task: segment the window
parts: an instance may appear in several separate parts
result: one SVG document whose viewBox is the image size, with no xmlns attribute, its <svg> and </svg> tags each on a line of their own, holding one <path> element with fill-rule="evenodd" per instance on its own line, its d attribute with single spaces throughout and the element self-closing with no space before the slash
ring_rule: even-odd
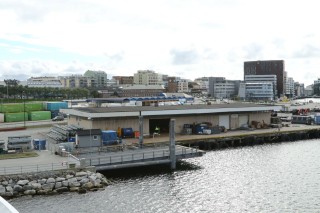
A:
<svg viewBox="0 0 320 213">
<path fill-rule="evenodd" d="M 98 136 L 97 135 L 93 135 L 93 140 L 98 140 Z"/>
</svg>

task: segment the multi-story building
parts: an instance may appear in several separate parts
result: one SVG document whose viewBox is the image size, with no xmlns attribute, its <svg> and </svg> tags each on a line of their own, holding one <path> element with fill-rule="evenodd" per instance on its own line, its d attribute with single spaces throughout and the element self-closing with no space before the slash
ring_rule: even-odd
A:
<svg viewBox="0 0 320 213">
<path fill-rule="evenodd" d="M 118 91 L 119 98 L 120 97 L 144 97 L 155 96 L 159 96 L 160 94 L 165 92 L 165 89 L 163 85 L 139 85 L 137 84 L 135 85 L 123 87 L 121 91 Z"/>
<path fill-rule="evenodd" d="M 203 93 L 207 94 L 209 90 L 209 78 L 207 77 L 202 77 L 200 78 L 196 78 L 194 81 L 200 85 L 200 89 L 201 89 Z"/>
<path fill-rule="evenodd" d="M 305 95 L 304 83 L 294 82 L 294 95 L 297 97 L 304 97 Z"/>
<path fill-rule="evenodd" d="M 103 71 L 95 71 L 87 70 L 84 74 L 84 76 L 90 78 L 91 80 L 90 86 L 94 88 L 102 88 L 107 87 L 108 78 L 107 77 L 107 73 L 106 73 Z"/>
<path fill-rule="evenodd" d="M 188 86 L 189 80 L 187 79 L 183 79 L 179 77 L 167 77 L 168 82 L 166 87 L 168 92 L 171 93 L 185 93 L 189 92 L 189 84 Z"/>
<path fill-rule="evenodd" d="M 111 78 L 115 80 L 119 83 L 116 84 L 123 85 L 132 85 L 133 83 L 133 76 L 114 76 Z"/>
<path fill-rule="evenodd" d="M 145 85 L 163 85 L 163 82 L 162 75 L 150 70 L 139 70 L 138 72 L 134 74 L 134 84 Z"/>
<path fill-rule="evenodd" d="M 284 60 L 270 60 L 266 61 L 250 61 L 244 62 L 244 76 L 249 75 L 276 75 L 277 77 L 277 96 L 280 97 L 285 94 L 285 79 L 286 75 L 284 69 L 285 69 L 285 65 Z"/>
<path fill-rule="evenodd" d="M 250 100 L 261 100 L 270 101 L 274 100 L 274 83 L 272 82 L 243 82 L 241 83 L 240 84 L 239 92 L 239 96 L 241 99 Z"/>
<path fill-rule="evenodd" d="M 58 77 L 63 87 L 68 88 L 86 88 L 91 87 L 92 79 L 91 77 L 87 77 L 80 75 L 72 75 L 70 76 L 62 76 Z"/>
<path fill-rule="evenodd" d="M 244 78 L 245 83 L 263 83 L 267 82 L 272 83 L 273 87 L 274 97 L 278 96 L 277 95 L 277 86 L 276 88 L 277 80 L 277 76 L 275 75 L 245 75 Z"/>
<path fill-rule="evenodd" d="M 63 87 L 61 82 L 60 81 L 57 77 L 32 77 L 28 79 L 27 78 L 26 86 L 31 87 L 44 87 L 59 88 Z"/>
<path fill-rule="evenodd" d="M 290 98 L 292 98 L 294 95 L 294 81 L 292 77 L 287 77 L 286 80 L 286 84 L 285 88 L 286 90 L 285 95 Z"/>
<path fill-rule="evenodd" d="M 232 98 L 238 95 L 239 88 L 240 84 L 240 81 L 228 80 L 227 80 L 223 77 L 209 77 L 209 89 L 208 93 L 211 97 L 218 98 Z"/>
<path fill-rule="evenodd" d="M 317 96 L 320 96 L 320 78 L 318 78 L 318 79 L 314 81 L 313 90 L 313 94 Z"/>
</svg>

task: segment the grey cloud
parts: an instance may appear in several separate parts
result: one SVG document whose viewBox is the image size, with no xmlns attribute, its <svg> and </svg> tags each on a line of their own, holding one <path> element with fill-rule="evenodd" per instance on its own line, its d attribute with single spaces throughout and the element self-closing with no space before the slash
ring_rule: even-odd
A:
<svg viewBox="0 0 320 213">
<path fill-rule="evenodd" d="M 170 51 L 170 55 L 171 54 L 173 58 L 172 59 L 172 63 L 175 65 L 181 65 L 188 64 L 192 64 L 197 62 L 199 58 L 197 51 L 193 50 L 185 50 L 187 51 L 181 50 L 176 50 L 174 49 Z"/>
</svg>

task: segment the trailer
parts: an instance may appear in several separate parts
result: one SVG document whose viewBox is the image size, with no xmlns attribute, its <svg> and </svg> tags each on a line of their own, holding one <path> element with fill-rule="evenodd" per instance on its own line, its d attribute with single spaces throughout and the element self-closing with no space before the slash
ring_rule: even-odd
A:
<svg viewBox="0 0 320 213">
<path fill-rule="evenodd" d="M 30 150 L 32 146 L 31 144 L 32 140 L 31 136 L 10 136 L 12 137 L 8 137 L 7 149 L 9 150 L 13 150 L 20 151 Z"/>
<path fill-rule="evenodd" d="M 314 123 L 314 117 L 309 115 L 294 115 L 293 114 L 291 123 L 294 124 L 300 124 L 313 125 Z"/>
</svg>

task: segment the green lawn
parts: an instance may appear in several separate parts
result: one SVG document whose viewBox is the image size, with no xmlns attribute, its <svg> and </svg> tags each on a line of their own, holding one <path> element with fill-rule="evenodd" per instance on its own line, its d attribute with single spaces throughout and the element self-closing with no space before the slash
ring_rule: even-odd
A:
<svg viewBox="0 0 320 213">
<path fill-rule="evenodd" d="M 16 153 L 4 154 L 0 154 L 0 160 L 7 159 L 13 159 L 22 158 L 37 157 L 38 155 L 37 153 L 33 152 L 24 152 L 20 153 Z"/>
</svg>

